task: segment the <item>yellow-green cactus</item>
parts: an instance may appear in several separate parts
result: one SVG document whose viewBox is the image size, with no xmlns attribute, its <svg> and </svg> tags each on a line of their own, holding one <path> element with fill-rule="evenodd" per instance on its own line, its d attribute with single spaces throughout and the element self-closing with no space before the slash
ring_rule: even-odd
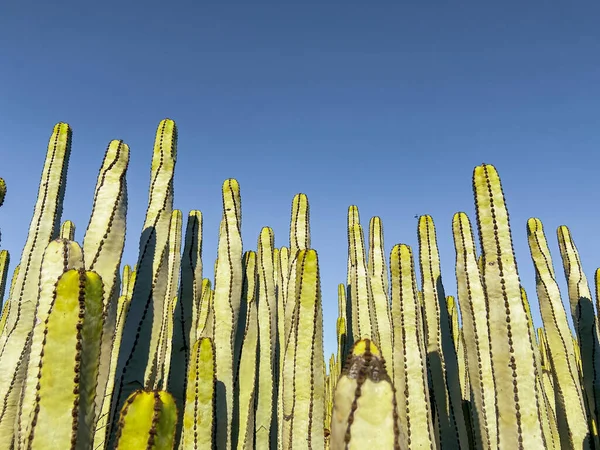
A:
<svg viewBox="0 0 600 450">
<path fill-rule="evenodd" d="M 424 343 L 424 324 L 417 295 L 414 261 L 411 248 L 403 244 L 393 246 L 390 257 L 392 322 L 394 337 L 394 352 L 393 365 L 390 369 L 393 374 L 393 382 L 396 387 L 396 399 L 399 421 L 398 426 L 406 437 L 406 443 L 399 443 L 407 448 L 435 448 L 437 444 L 432 419 L 432 411 L 430 403 L 430 389 L 427 372 L 427 354 Z"/>
<path fill-rule="evenodd" d="M 56 282 L 63 273 L 71 269 L 83 269 L 83 256 L 81 247 L 77 243 L 63 239 L 56 239 L 49 244 L 44 254 L 39 282 L 39 293 L 36 297 L 37 305 L 35 316 L 35 323 L 32 328 L 32 337 L 26 361 L 27 366 L 25 380 L 21 394 L 19 410 L 16 426 L 16 440 L 17 448 L 24 447 L 30 428 L 36 401 L 37 390 L 36 386 L 40 363 L 42 359 L 42 352 L 47 330 L 46 322 L 55 301 L 56 287 Z"/>
<path fill-rule="evenodd" d="M 324 376 L 322 312 L 318 258 L 315 250 L 299 250 L 296 279 L 296 290 L 294 298 L 289 298 L 288 301 L 294 301 L 295 305 L 289 340 L 286 344 L 285 351 L 283 382 L 283 407 L 284 411 L 283 432 L 283 449 L 320 449 L 324 447 Z"/>
<path fill-rule="evenodd" d="M 67 449 L 90 448 L 92 443 L 95 406 L 96 385 L 99 366 L 100 348 L 104 316 L 103 311 L 103 288 L 101 278 L 94 272 L 73 269 L 66 272 L 58 279 L 49 311 L 44 321 L 43 345 L 35 386 L 35 404 L 26 441 L 26 448 L 32 450 L 39 449 L 60 448 Z"/>
<path fill-rule="evenodd" d="M 598 435 L 594 430 L 598 423 L 600 408 L 600 356 L 600 347 L 598 327 L 598 323 L 587 279 L 582 269 L 578 251 L 572 238 L 569 229 L 565 226 L 560 226 L 557 231 L 559 246 L 568 287 L 568 293 L 574 327 L 577 335 L 581 356 L 584 396 L 586 403 L 591 432 L 596 440 Z"/>
<path fill-rule="evenodd" d="M 22 253 L 20 265 L 22 269 L 18 272 L 10 299 L 11 307 L 0 340 L 0 404 L 6 405 L 0 416 L 0 442 L 12 442 L 14 423 L 17 411 L 16 407 L 25 374 L 23 357 L 27 354 L 26 344 L 34 321 L 36 302 L 30 300 L 37 297 L 42 258 L 47 245 L 58 236 L 65 190 L 68 161 L 70 156 L 72 131 L 67 123 L 58 123 L 54 128 L 49 144 L 40 184 L 37 200 L 27 239 Z"/>
<path fill-rule="evenodd" d="M 377 325 L 377 334 L 379 341 L 379 347 L 385 360 L 393 368 L 393 332 L 391 324 L 390 311 L 388 270 L 385 258 L 384 241 L 382 220 L 378 217 L 373 217 L 369 223 L 369 249 L 367 266 L 373 302 L 375 321 Z"/>
<path fill-rule="evenodd" d="M 229 179 L 224 182 L 222 189 L 223 199 L 223 214 L 220 227 L 218 249 L 218 256 L 215 271 L 215 283 L 213 304 L 215 322 L 220 325 L 214 328 L 214 338 L 217 382 L 223 387 L 216 392 L 216 444 L 218 448 L 231 449 L 231 425 L 233 410 L 233 392 L 234 372 L 237 365 L 238 352 L 235 335 L 237 327 L 241 300 L 243 271 L 242 264 L 241 207 L 240 187 L 237 181 L 233 179 Z"/>
<path fill-rule="evenodd" d="M 274 386 L 277 380 L 274 376 L 274 362 L 277 333 L 276 326 L 276 304 L 273 253 L 274 243 L 274 234 L 271 228 L 266 227 L 261 230 L 258 242 L 257 263 L 257 282 L 258 296 L 257 300 L 258 310 L 259 341 L 258 348 L 259 356 L 256 362 L 258 372 L 255 420 L 255 444 L 257 448 L 270 448 L 271 439 L 275 440 L 271 433 L 272 422 L 274 417 L 273 411 L 275 390 Z"/>
<path fill-rule="evenodd" d="M 118 413 L 131 393 L 146 386 L 151 380 L 146 377 L 153 372 L 146 369 L 152 364 L 159 347 L 160 330 L 163 320 L 164 300 L 167 287 L 167 250 L 173 199 L 173 178 L 176 158 L 177 138 L 177 129 L 175 124 L 170 118 L 161 121 L 157 129 L 153 152 L 148 206 L 139 245 L 140 251 L 136 268 L 136 275 L 130 307 L 127 316 L 119 355 L 112 409 L 113 423 L 118 420 Z M 113 424 L 111 432 L 112 437 L 116 428 Z"/>
<path fill-rule="evenodd" d="M 234 436 L 238 450 L 251 450 L 255 448 L 255 404 L 258 354 L 259 326 L 257 299 L 257 288 L 256 284 L 257 274 L 257 260 L 255 251 L 249 251 L 244 254 L 244 275 L 243 294 L 246 304 L 246 320 L 243 334 L 241 355 L 239 367 L 236 379 L 236 388 L 238 395 L 238 429 L 233 431 Z"/>
<path fill-rule="evenodd" d="M 458 297 L 462 306 L 462 327 L 466 360 L 472 395 L 472 424 L 474 439 L 474 444 L 477 449 L 493 450 L 497 446 L 497 428 L 495 404 L 495 394 L 488 323 L 487 318 L 488 310 L 477 257 L 471 224 L 466 213 L 455 213 L 452 224 L 456 254 L 456 274 L 458 290 Z"/>
<path fill-rule="evenodd" d="M 128 397 L 120 413 L 116 443 L 116 450 L 130 450 L 134 449 L 145 450 L 172 450 L 174 446 L 175 430 L 177 418 L 177 412 L 174 400 L 170 394 L 164 391 L 150 391 L 138 390 Z"/>
<path fill-rule="evenodd" d="M 468 448 L 468 436 L 462 408 L 462 401 L 458 371 L 458 364 L 444 290 L 441 278 L 441 270 L 434 224 L 431 216 L 420 216 L 418 230 L 419 246 L 420 250 L 419 255 L 423 294 L 424 310 L 426 323 L 425 330 L 425 344 L 427 348 L 427 361 L 428 371 L 432 381 L 432 401 L 439 431 L 440 446 L 451 448 Z"/>
<path fill-rule="evenodd" d="M 75 226 L 73 222 L 69 220 L 65 220 L 61 226 L 60 234 L 60 238 L 73 241 L 74 240 L 75 232 Z"/>
<path fill-rule="evenodd" d="M 345 367 L 344 372 L 337 384 L 335 392 L 329 445 L 331 450 L 388 449 L 401 450 L 406 444 L 400 434 L 394 387 L 386 370 L 384 361 L 379 350 L 371 340 L 365 339 L 357 342 L 353 348 Z"/>
<path fill-rule="evenodd" d="M 534 358 L 533 344 L 529 336 L 527 319 L 521 297 L 520 286 L 513 249 L 509 220 L 499 177 L 494 167 L 490 165 L 483 165 L 475 168 L 473 178 L 478 227 L 485 264 L 483 276 L 488 307 L 492 366 L 494 374 L 494 389 L 495 393 L 498 431 L 496 446 L 500 449 L 531 449 L 544 447 L 539 411 L 537 373 Z"/>
<path fill-rule="evenodd" d="M 8 270 L 10 263 L 10 256 L 8 250 L 0 250 L 0 302 L 4 300 L 5 291 L 6 287 L 6 283 L 8 276 Z"/>
<path fill-rule="evenodd" d="M 186 387 L 185 411 L 183 417 L 182 448 L 185 450 L 189 449 L 206 450 L 214 448 L 214 417 L 215 383 L 214 348 L 211 339 L 205 337 L 198 340 L 193 346 L 190 353 L 190 359 Z"/>
<path fill-rule="evenodd" d="M 552 369 L 555 375 L 554 380 L 557 386 L 548 386 L 547 393 L 551 398 L 550 404 L 554 407 L 560 425 L 559 429 L 562 448 L 579 449 L 590 448 L 589 432 L 582 389 L 580 383 L 570 329 L 557 282 L 549 250 L 541 221 L 535 218 L 530 218 L 527 223 L 527 230 L 530 249 L 536 272 L 536 285 L 540 310 L 546 333 L 539 334 L 542 359 L 541 363 L 542 369 L 552 361 Z M 546 343 L 550 359 L 546 356 L 546 348 Z M 542 377 L 547 378 L 543 372 Z"/>
</svg>

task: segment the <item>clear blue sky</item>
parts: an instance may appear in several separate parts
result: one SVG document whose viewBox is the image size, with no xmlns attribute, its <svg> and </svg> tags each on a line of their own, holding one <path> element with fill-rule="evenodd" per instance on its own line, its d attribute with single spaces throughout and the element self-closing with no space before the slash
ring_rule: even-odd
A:
<svg viewBox="0 0 600 450">
<path fill-rule="evenodd" d="M 417 248 L 415 215 L 431 214 L 437 226 L 446 293 L 456 293 L 451 216 L 462 209 L 475 219 L 471 179 L 473 167 L 484 162 L 496 165 L 504 184 L 522 281 L 531 298 L 535 299 L 534 274 L 524 229 L 529 216 L 539 217 L 545 226 L 565 300 L 566 290 L 555 234 L 558 225 L 570 226 L 590 282 L 600 261 L 599 213 L 600 87 L 600 5 L 593 1 L 558 4 L 550 2 L 428 2 L 280 2 L 270 1 L 248 2 L 38 2 L 4 2 L 0 9 L 0 175 L 7 180 L 8 196 L 0 211 L 1 247 L 11 250 L 14 267 L 22 249 L 34 205 L 48 140 L 54 123 L 65 120 L 74 128 L 73 145 L 63 219 L 72 219 L 78 227 L 76 238 L 81 241 L 88 221 L 96 177 L 107 143 L 120 138 L 130 145 L 128 235 L 124 262 L 134 264 L 146 206 L 152 143 L 158 121 L 170 116 L 180 127 L 174 205 L 185 212 L 199 208 L 204 214 L 204 275 L 212 277 L 221 209 L 220 185 L 228 177 L 238 178 L 242 188 L 244 249 L 254 249 L 261 226 L 274 227 L 277 246 L 287 245 L 291 199 L 296 192 L 307 193 L 311 207 L 312 242 L 320 257 L 327 355 L 335 350 L 336 284 L 346 281 L 346 210 L 350 204 L 358 205 L 365 228 L 371 215 L 382 216 L 387 254 L 400 241 Z"/>
</svg>

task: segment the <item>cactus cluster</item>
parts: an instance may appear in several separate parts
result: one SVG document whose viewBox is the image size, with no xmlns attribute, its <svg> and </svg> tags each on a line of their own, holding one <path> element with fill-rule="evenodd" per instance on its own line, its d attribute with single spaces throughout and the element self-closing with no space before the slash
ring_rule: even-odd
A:
<svg viewBox="0 0 600 450">
<path fill-rule="evenodd" d="M 128 146 L 118 139 L 109 143 L 98 177 L 89 222 L 82 243 L 75 242 L 75 223 L 61 219 L 72 133 L 68 124 L 57 123 L 50 139 L 36 206 L 20 262 L 15 268 L 0 319 L 0 450 L 69 449 L 332 449 L 599 449 L 600 379 L 600 329 L 598 323 L 600 268 L 595 273 L 596 307 L 569 229 L 562 225 L 557 232 L 574 330 L 570 329 L 541 220 L 532 217 L 526 224 L 543 327 L 535 329 L 531 317 L 531 306 L 519 278 L 504 195 L 496 168 L 485 164 L 474 168 L 473 181 L 479 248 L 468 215 L 459 211 L 452 220 L 456 259 L 457 297 L 445 295 L 433 218 L 426 215 L 418 218 L 418 255 L 409 245 L 398 243 L 386 255 L 382 219 L 370 218 L 367 241 L 356 205 L 348 208 L 347 280 L 338 287 L 337 350 L 326 362 L 323 344 L 323 317 L 318 254 L 311 246 L 308 198 L 303 193 L 293 197 L 288 246 L 276 247 L 273 229 L 262 228 L 255 250 L 244 250 L 241 235 L 242 208 L 240 186 L 234 178 L 222 185 L 223 208 L 213 280 L 203 277 L 203 213 L 190 211 L 184 231 L 182 212 L 173 208 L 173 183 L 177 152 L 177 127 L 169 118 L 158 125 L 152 159 L 148 205 L 135 266 L 121 264 L 126 231 Z M 0 250 L 0 295 L 3 299 L 9 273 L 9 252 Z M 0 179 L 0 206 L 7 190 Z"/>
</svg>

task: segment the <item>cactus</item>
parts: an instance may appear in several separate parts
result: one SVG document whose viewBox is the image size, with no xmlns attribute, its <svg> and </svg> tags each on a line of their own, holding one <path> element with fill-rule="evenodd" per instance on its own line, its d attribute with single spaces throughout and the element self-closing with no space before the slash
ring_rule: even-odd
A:
<svg viewBox="0 0 600 450">
<path fill-rule="evenodd" d="M 103 292 L 102 279 L 94 272 L 73 269 L 64 273 L 57 282 L 49 311 L 44 322 L 43 345 L 35 387 L 35 405 L 27 439 L 27 448 L 32 450 L 46 448 L 49 441 L 58 448 L 89 448 L 92 442 L 95 407 L 96 383 L 99 365 L 101 337 L 104 317 L 102 300 Z"/>
<path fill-rule="evenodd" d="M 196 341 L 191 350 L 189 368 L 187 376 L 185 410 L 183 418 L 182 449 L 212 449 L 214 442 L 214 416 L 215 384 L 214 349 L 211 338 L 204 337 Z"/>
<path fill-rule="evenodd" d="M 202 278 L 202 214 L 195 210 L 189 213 L 182 256 L 181 212 L 173 209 L 173 187 L 177 134 L 175 123 L 167 119 L 158 126 L 152 161 L 150 192 L 137 265 L 120 267 L 126 228 L 128 147 L 121 141 L 111 140 L 99 172 L 90 219 L 81 247 L 75 240 L 75 226 L 69 220 L 60 225 L 71 133 L 67 124 L 58 124 L 52 135 L 28 238 L 0 317 L 0 448 L 170 449 L 262 449 L 443 448 L 504 449 L 600 447 L 597 425 L 600 406 L 600 326 L 574 241 L 565 225 L 557 230 L 576 336 L 571 335 L 540 219 L 529 219 L 527 230 L 543 327 L 535 331 L 529 302 L 519 279 L 505 201 L 496 168 L 485 164 L 474 169 L 473 184 L 482 255 L 477 256 L 469 217 L 457 212 L 452 222 L 456 259 L 457 298 L 445 293 L 433 219 L 422 215 L 418 225 L 419 255 L 403 244 L 394 245 L 387 266 L 381 218 L 370 219 L 367 249 L 357 207 L 350 206 L 347 218 L 348 245 L 347 274 L 337 293 L 336 348 L 325 364 L 321 288 L 317 251 L 311 248 L 308 197 L 302 193 L 293 197 L 288 247 L 275 248 L 273 228 L 262 227 L 255 251 L 242 247 L 240 185 L 232 178 L 223 183 L 223 210 L 213 282 Z M 8 253 L 0 250 L 0 294 L 4 293 L 8 271 Z M 600 303 L 600 268 L 595 272 L 596 308 Z M 417 287 L 415 257 L 420 265 L 421 285 Z"/>
<path fill-rule="evenodd" d="M 472 424 L 476 448 L 490 450 L 496 447 L 497 433 L 496 411 L 494 406 L 496 402 L 489 335 L 489 327 L 487 319 L 488 309 L 481 277 L 480 267 L 477 261 L 472 229 L 468 216 L 464 213 L 456 213 L 453 219 L 453 231 L 456 254 L 456 274 L 458 289 L 458 298 L 462 305 L 463 334 L 465 346 L 465 350 L 473 402 L 472 411 L 478 412 L 472 416 Z"/>
<path fill-rule="evenodd" d="M 429 392 L 430 388 L 427 375 L 426 350 L 424 344 L 424 325 L 417 295 L 414 261 L 411 248 L 406 245 L 394 245 L 390 256 L 392 319 L 394 337 L 393 382 L 397 389 L 395 398 L 398 406 L 399 427 L 408 441 L 403 444 L 409 448 L 434 448 L 436 444 L 436 437 L 434 432 Z"/>
<path fill-rule="evenodd" d="M 118 361 L 112 409 L 113 422 L 119 420 L 117 413 L 131 393 L 137 389 L 144 388 L 151 380 L 147 376 L 153 372 L 148 370 L 155 361 L 159 346 L 160 327 L 162 323 L 167 277 L 166 262 L 169 225 L 171 218 L 173 195 L 173 176 L 176 157 L 177 129 L 173 121 L 166 119 L 159 124 L 156 135 L 152 161 L 151 178 L 148 207 L 140 241 L 140 248 L 131 303 L 127 316 Z"/>
<path fill-rule="evenodd" d="M 174 447 L 175 430 L 177 415 L 176 406 L 174 400 L 170 394 L 164 391 L 150 391 L 138 390 L 129 396 L 120 412 L 119 425 L 116 441 L 116 450 L 142 449 L 151 450 L 170 450 Z"/>
<path fill-rule="evenodd" d="M 494 386 L 498 427 L 497 442 L 498 449 L 524 449 L 544 447 L 539 412 L 537 373 L 534 360 L 533 344 L 529 337 L 527 320 L 521 299 L 520 286 L 514 254 L 508 216 L 499 177 L 494 167 L 490 165 L 483 165 L 475 168 L 473 178 L 478 227 L 485 266 L 483 277 L 489 313 L 489 323 L 492 367 L 494 374 Z"/>
<path fill-rule="evenodd" d="M 316 250 L 299 250 L 298 256 L 295 297 L 287 300 L 295 303 L 290 335 L 286 343 L 283 376 L 283 408 L 284 412 L 283 433 L 283 449 L 302 448 L 324 448 L 324 378 L 322 328 L 322 317 L 320 283 L 318 260 Z"/>
<path fill-rule="evenodd" d="M 367 338 L 356 343 L 348 360 L 342 376 L 337 384 L 332 415 L 332 422 L 330 442 L 330 450 L 377 448 L 384 448 L 398 450 L 406 445 L 400 434 L 394 387 L 386 370 L 384 361 L 377 347 Z"/>
<path fill-rule="evenodd" d="M 0 442 L 11 442 L 13 438 L 14 424 L 19 396 L 24 378 L 26 363 L 24 359 L 28 350 L 26 346 L 33 326 L 36 304 L 28 299 L 37 297 L 42 259 L 47 245 L 58 236 L 65 189 L 67 169 L 71 146 L 71 128 L 66 123 L 60 123 L 55 126 L 49 142 L 37 200 L 26 243 L 22 253 L 20 267 L 9 301 L 11 305 L 0 340 L 0 402 L 3 406 L 0 412 Z"/>
</svg>

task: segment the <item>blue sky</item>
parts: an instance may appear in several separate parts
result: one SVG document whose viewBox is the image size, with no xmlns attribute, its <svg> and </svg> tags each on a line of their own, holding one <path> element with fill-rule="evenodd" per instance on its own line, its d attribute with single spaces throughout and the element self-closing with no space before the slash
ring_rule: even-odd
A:
<svg viewBox="0 0 600 450">
<path fill-rule="evenodd" d="M 109 140 L 122 139 L 130 145 L 128 234 L 124 262 L 134 264 L 146 206 L 152 143 L 158 121 L 170 116 L 180 127 L 174 205 L 185 212 L 198 208 L 204 213 L 204 275 L 212 277 L 221 209 L 220 191 L 223 180 L 234 176 L 241 184 L 245 249 L 254 249 L 261 226 L 274 227 L 277 246 L 287 245 L 291 200 L 296 192 L 307 193 L 311 207 L 312 243 L 320 258 L 324 310 L 326 355 L 334 351 L 337 284 L 346 280 L 346 208 L 358 204 L 364 227 L 375 214 L 383 219 L 387 254 L 395 243 L 407 243 L 417 250 L 415 215 L 432 214 L 437 227 L 446 293 L 456 293 L 451 222 L 453 213 L 463 210 L 475 219 L 471 179 L 473 167 L 484 162 L 496 165 L 504 185 L 522 282 L 534 302 L 534 274 L 526 237 L 526 220 L 533 216 L 543 220 L 566 302 L 566 288 L 556 241 L 556 228 L 563 223 L 570 227 L 590 282 L 600 261 L 598 151 L 600 147 L 600 7 L 597 2 L 549 3 L 512 1 L 485 5 L 481 2 L 364 2 L 126 2 L 106 1 L 92 5 L 74 1 L 48 2 L 5 2 L 0 8 L 0 156 L 0 175 L 6 179 L 9 195 L 0 211 L 1 247 L 11 251 L 14 267 L 22 249 L 34 205 L 47 144 L 53 125 L 60 120 L 70 123 L 74 131 L 64 216 L 78 225 L 76 239 L 81 240 L 88 221 L 96 176 Z"/>
</svg>

